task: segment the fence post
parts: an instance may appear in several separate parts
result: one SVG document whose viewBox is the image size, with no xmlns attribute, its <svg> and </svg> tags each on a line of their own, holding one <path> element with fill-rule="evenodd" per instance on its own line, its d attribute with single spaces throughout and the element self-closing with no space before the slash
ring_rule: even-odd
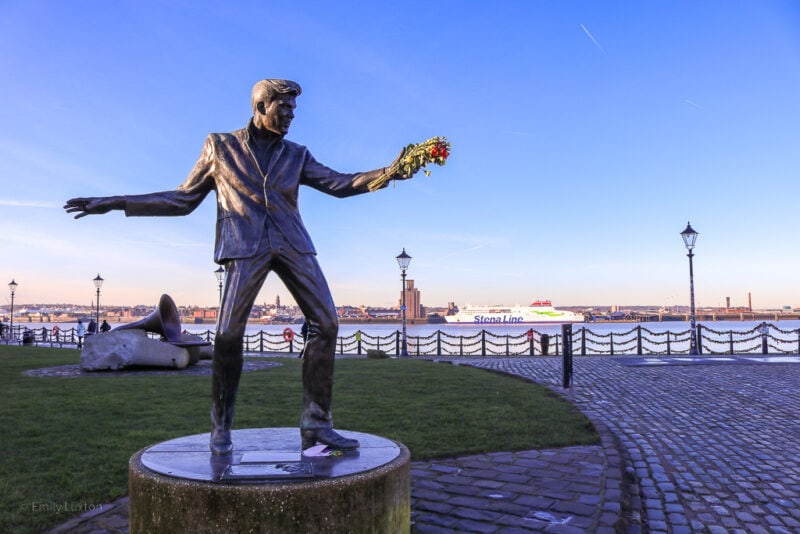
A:
<svg viewBox="0 0 800 534">
<path fill-rule="evenodd" d="M 641 325 L 637 325 L 637 353 L 638 355 L 642 355 L 642 340 Z"/>
<path fill-rule="evenodd" d="M 399 358 L 400 354 L 400 335 L 401 337 L 400 331 L 396 331 L 396 336 L 395 334 L 396 340 L 396 354 Z"/>
<path fill-rule="evenodd" d="M 702 345 L 702 325 L 698 324 L 697 327 L 697 344 L 698 354 L 703 354 Z"/>
<path fill-rule="evenodd" d="M 671 355 L 670 335 L 670 331 L 667 331 L 667 355 Z"/>
<path fill-rule="evenodd" d="M 534 356 L 535 352 L 534 333 L 533 329 L 529 329 L 528 334 L 529 346 L 529 350 L 530 356 Z"/>
<path fill-rule="evenodd" d="M 340 355 L 342 355 L 344 354 L 343 341 L 344 340 L 343 336 L 341 336 L 339 337 L 340 347 Z"/>
<path fill-rule="evenodd" d="M 766 323 L 762 323 L 759 329 L 762 339 L 761 338 L 762 344 L 762 354 L 768 354 L 769 351 L 768 342 L 769 327 Z"/>
<path fill-rule="evenodd" d="M 614 335 L 612 331 L 610 334 L 610 355 L 613 356 L 614 354 Z"/>
<path fill-rule="evenodd" d="M 441 355 L 442 354 L 441 347 L 441 330 L 437 330 L 437 355 Z"/>
<path fill-rule="evenodd" d="M 563 348 L 562 367 L 563 375 L 562 386 L 564 389 L 569 388 L 572 383 L 573 370 L 572 365 L 572 325 L 570 324 L 562 324 Z"/>
<path fill-rule="evenodd" d="M 586 355 L 586 328 L 582 326 L 581 331 L 581 355 L 584 356 Z"/>
<path fill-rule="evenodd" d="M 459 336 L 460 343 L 460 351 L 459 355 L 462 356 L 463 356 L 463 336 Z M 800 339 L 798 343 L 800 344 Z M 800 330 L 799 331 L 800 333 Z"/>
<path fill-rule="evenodd" d="M 734 353 L 733 330 L 729 331 L 729 352 L 732 356 Z"/>
<path fill-rule="evenodd" d="M 486 330 L 481 330 L 481 354 L 482 356 L 486 356 Z"/>
<path fill-rule="evenodd" d="M 505 335 L 506 341 L 506 356 L 510 356 L 509 337 L 509 335 L 507 334 Z"/>
<path fill-rule="evenodd" d="M 356 333 L 357 345 L 357 354 L 360 355 L 362 354 L 361 336 L 361 332 L 359 329 Z"/>
</svg>

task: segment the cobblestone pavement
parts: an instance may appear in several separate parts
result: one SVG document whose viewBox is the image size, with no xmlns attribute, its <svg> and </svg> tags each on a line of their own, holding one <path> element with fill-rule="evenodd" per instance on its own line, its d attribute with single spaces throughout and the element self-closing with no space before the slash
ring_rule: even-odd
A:
<svg viewBox="0 0 800 534">
<path fill-rule="evenodd" d="M 549 450 L 536 450 L 511 453 L 495 453 L 428 462 L 411 462 L 412 491 L 411 500 L 413 533 L 486 533 L 541 532 L 570 534 L 575 533 L 614 533 L 621 525 L 620 465 L 613 460 L 617 457 L 612 445 L 610 466 L 603 446 L 581 446 Z M 100 506 L 51 530 L 48 534 L 77 534 L 128 533 L 129 500 L 125 497 L 113 503 Z"/>
<path fill-rule="evenodd" d="M 574 357 L 574 389 L 567 395 L 591 420 L 602 422 L 621 442 L 623 455 L 629 458 L 640 490 L 643 530 L 651 532 L 768 533 L 800 533 L 800 367 L 796 363 L 633 366 L 626 366 L 624 357 Z M 561 378 L 560 358 L 469 360 L 470 365 L 512 373 L 558 388 Z"/>
<path fill-rule="evenodd" d="M 427 462 L 411 462 L 413 532 L 467 532 L 506 533 L 518 532 L 581 533 L 639 532 L 778 533 L 800 532 L 800 390 L 800 366 L 793 363 L 635 366 L 625 366 L 628 357 L 574 357 L 574 387 L 563 393 L 591 419 L 602 435 L 602 445 L 537 451 L 503 452 Z M 457 358 L 463 364 L 522 376 L 561 391 L 561 358 Z M 127 499 L 123 499 L 87 516 L 73 519 L 52 532 L 127 532 Z"/>
</svg>

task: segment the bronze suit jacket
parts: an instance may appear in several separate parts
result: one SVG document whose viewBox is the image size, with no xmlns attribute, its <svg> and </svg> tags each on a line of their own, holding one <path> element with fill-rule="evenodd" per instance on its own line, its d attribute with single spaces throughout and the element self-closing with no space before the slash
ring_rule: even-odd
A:
<svg viewBox="0 0 800 534">
<path fill-rule="evenodd" d="M 281 138 L 266 169 L 261 169 L 254 154 L 255 144 L 251 139 L 248 127 L 228 134 L 210 134 L 207 138 L 201 155 L 188 177 L 176 190 L 126 196 L 126 216 L 176 216 L 191 213 L 212 190 L 216 191 L 218 209 L 216 230 L 215 261 L 220 264 L 229 259 L 246 258 L 254 255 L 266 225 L 274 225 L 299 253 L 317 253 L 298 211 L 298 189 L 301 184 L 338 197 L 345 197 L 368 192 L 367 184 L 382 173 L 384 169 L 352 174 L 339 173 L 317 162 L 305 146 Z"/>
</svg>

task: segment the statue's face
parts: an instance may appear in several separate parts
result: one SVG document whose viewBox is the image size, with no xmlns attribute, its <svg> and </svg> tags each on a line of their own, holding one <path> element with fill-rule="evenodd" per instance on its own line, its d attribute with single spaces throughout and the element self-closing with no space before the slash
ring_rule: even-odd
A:
<svg viewBox="0 0 800 534">
<path fill-rule="evenodd" d="M 290 125 L 294 117 L 294 111 L 296 104 L 294 95 L 281 95 L 271 101 L 259 104 L 258 109 L 258 114 L 256 118 L 256 125 L 261 128 L 265 129 L 281 136 L 285 136 L 288 133 Z"/>
</svg>

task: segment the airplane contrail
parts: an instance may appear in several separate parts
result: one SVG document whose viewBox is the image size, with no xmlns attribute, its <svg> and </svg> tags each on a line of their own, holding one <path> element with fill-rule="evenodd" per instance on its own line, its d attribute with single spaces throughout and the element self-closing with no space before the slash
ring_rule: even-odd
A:
<svg viewBox="0 0 800 534">
<path fill-rule="evenodd" d="M 599 43 L 588 29 L 581 23 L 580 26 L 589 38 L 601 52 L 605 55 L 608 55 Z"/>
</svg>

